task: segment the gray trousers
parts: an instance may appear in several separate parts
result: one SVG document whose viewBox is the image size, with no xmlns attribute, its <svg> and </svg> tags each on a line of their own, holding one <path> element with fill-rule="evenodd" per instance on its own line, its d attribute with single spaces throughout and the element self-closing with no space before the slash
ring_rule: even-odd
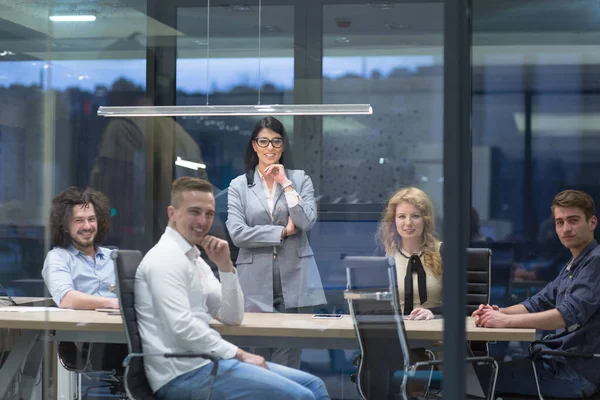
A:
<svg viewBox="0 0 600 400">
<path fill-rule="evenodd" d="M 264 357 L 266 361 L 272 362 L 292 368 L 298 369 L 300 368 L 302 349 L 296 348 L 273 348 L 251 347 L 250 352 Z M 286 308 L 284 301 L 280 273 L 279 263 L 276 257 L 273 262 L 273 304 L 274 312 L 285 313 L 312 313 L 313 306 L 292 308 Z"/>
</svg>

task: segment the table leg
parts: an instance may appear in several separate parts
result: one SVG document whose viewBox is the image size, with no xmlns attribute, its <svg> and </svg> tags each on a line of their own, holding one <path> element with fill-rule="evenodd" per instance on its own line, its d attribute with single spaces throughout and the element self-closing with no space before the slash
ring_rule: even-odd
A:
<svg viewBox="0 0 600 400">
<path fill-rule="evenodd" d="M 466 376 L 466 394 L 480 398 L 487 398 L 482 388 L 475 370 L 473 364 L 469 362 L 466 366 L 465 372 Z"/>
<path fill-rule="evenodd" d="M 41 375 L 42 371 L 42 363 L 44 356 L 44 342 L 40 340 L 37 340 L 29 353 L 22 370 L 20 381 L 20 398 L 30 400 L 34 389 L 39 389 L 39 386 L 42 385 L 42 379 Z"/>
<path fill-rule="evenodd" d="M 57 372 L 58 364 L 57 345 L 54 341 L 47 339 L 45 342 L 45 356 L 43 366 L 43 376 L 42 399 L 58 399 L 57 384 Z"/>
<path fill-rule="evenodd" d="M 18 376 L 23 374 L 22 367 L 26 363 L 32 350 L 42 354 L 31 354 L 32 360 L 32 365 L 35 358 L 41 361 L 43 354 L 43 346 L 39 346 L 40 332 L 36 331 L 23 331 L 14 344 L 6 360 L 0 369 L 0 399 L 6 399 L 10 389 L 15 387 L 14 382 Z M 30 368 L 27 372 L 30 373 Z"/>
</svg>

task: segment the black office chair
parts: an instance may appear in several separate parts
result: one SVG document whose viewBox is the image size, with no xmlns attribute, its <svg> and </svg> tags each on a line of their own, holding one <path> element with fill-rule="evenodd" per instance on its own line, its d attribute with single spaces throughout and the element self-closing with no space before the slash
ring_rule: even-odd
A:
<svg viewBox="0 0 600 400">
<path fill-rule="evenodd" d="M 362 400 L 408 399 L 407 387 L 410 379 L 423 381 L 410 389 L 411 395 L 418 391 L 427 395 L 428 386 L 432 379 L 440 380 L 442 375 L 431 367 L 442 364 L 442 360 L 434 360 L 431 352 L 424 351 L 428 357 L 418 357 L 424 361 L 410 362 L 415 352 L 409 348 L 401 313 L 394 258 L 390 257 L 348 257 L 344 259 L 347 275 L 347 289 L 345 294 L 353 321 L 361 353 L 357 377 L 357 388 Z M 467 362 L 491 364 L 497 374 L 497 364 L 492 357 L 468 357 Z M 493 398 L 496 374 L 493 374 L 488 398 Z"/>
<path fill-rule="evenodd" d="M 488 248 L 467 248 L 467 300 L 466 298 L 467 307 L 466 314 L 469 316 L 477 309 L 480 304 L 489 304 L 490 298 L 490 283 L 491 263 L 492 251 Z"/>
<path fill-rule="evenodd" d="M 492 253 L 490 249 L 486 248 L 467 248 L 467 283 L 466 316 L 470 316 L 476 310 L 480 304 L 489 304 L 490 300 L 491 270 L 491 261 Z M 489 355 L 487 342 L 483 341 L 469 341 L 469 348 L 472 356 L 485 356 Z"/>
<path fill-rule="evenodd" d="M 134 286 L 136 271 L 142 259 L 142 252 L 135 250 L 120 250 L 112 252 L 111 256 L 115 262 L 116 285 L 117 295 L 120 301 L 121 313 L 126 334 L 129 353 L 123 362 L 125 368 L 124 381 L 126 393 L 133 400 L 155 400 L 146 376 L 144 366 L 144 357 L 152 356 L 169 358 L 173 357 L 202 358 L 209 359 L 215 363 L 210 373 L 214 382 L 218 369 L 218 360 L 211 355 L 195 353 L 186 353 L 144 354 L 140 336 L 135 308 L 135 299 Z M 210 400 L 210 390 L 206 400 Z"/>
<path fill-rule="evenodd" d="M 111 395 L 119 395 L 120 398 L 126 399 L 126 394 L 123 380 L 124 370 L 122 363 L 125 358 L 128 354 L 127 346 L 123 344 L 103 343 L 91 343 L 59 342 L 57 345 L 57 353 L 59 361 L 64 368 L 69 371 L 84 375 L 98 381 L 100 385 L 87 387 L 87 389 L 100 388 L 108 388 Z M 88 396 L 87 390 L 82 396 L 85 400 Z M 111 249 L 116 249 L 116 246 L 102 246 Z"/>
<path fill-rule="evenodd" d="M 58 342 L 57 347 L 57 353 L 59 361 L 63 368 L 69 371 L 86 376 L 92 380 L 98 381 L 98 385 L 88 387 L 82 398 L 84 400 L 89 397 L 89 389 L 97 389 L 108 388 L 111 395 L 117 395 L 123 399 L 127 399 L 123 382 L 123 372 L 122 361 L 128 355 L 126 345 L 108 343 L 66 342 Z"/>
<path fill-rule="evenodd" d="M 546 349 L 542 347 L 535 347 L 539 344 L 543 344 L 543 340 L 541 341 L 535 341 L 530 344 L 529 351 L 529 356 L 532 361 L 532 369 L 534 373 L 534 377 L 536 384 L 538 394 L 536 396 L 513 394 L 500 394 L 498 399 L 507 400 L 531 400 L 535 399 L 544 400 L 565 400 L 560 398 L 550 397 L 544 397 L 541 393 L 538 375 L 537 374 L 537 368 L 535 362 L 538 358 L 546 355 L 550 355 L 558 357 L 573 358 L 600 358 L 600 354 L 588 353 L 577 353 L 565 351 L 561 351 Z M 600 400 L 600 391 L 586 398 L 589 400 Z"/>
<path fill-rule="evenodd" d="M 507 307 L 515 302 L 511 299 L 512 287 L 513 268 L 516 259 L 517 245 L 512 242 L 486 241 L 484 242 L 472 242 L 470 247 L 475 248 L 486 248 L 490 249 L 493 255 L 491 262 L 491 269 L 490 274 L 491 286 L 490 301 L 502 307 Z"/>
<path fill-rule="evenodd" d="M 532 359 L 532 366 L 534 373 L 535 380 L 538 393 L 539 400 L 551 400 L 542 396 L 539 384 L 539 379 L 537 374 L 537 370 L 535 362 L 538 358 L 544 355 L 550 355 L 558 357 L 573 358 L 600 358 L 600 354 L 588 353 L 576 353 L 564 351 L 551 350 L 539 348 L 535 348 L 534 341 L 530 347 L 530 355 Z M 600 400 L 600 391 L 587 398 L 593 400 Z"/>
</svg>

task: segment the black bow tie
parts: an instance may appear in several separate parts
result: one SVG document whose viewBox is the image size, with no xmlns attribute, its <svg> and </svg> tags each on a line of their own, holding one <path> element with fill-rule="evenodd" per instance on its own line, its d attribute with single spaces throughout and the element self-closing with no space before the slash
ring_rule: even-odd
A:
<svg viewBox="0 0 600 400">
<path fill-rule="evenodd" d="M 407 269 L 404 281 L 405 298 L 404 307 L 404 314 L 407 315 L 411 313 L 414 307 L 413 294 L 414 290 L 413 285 L 413 273 L 417 273 L 419 297 L 421 305 L 427 301 L 426 280 L 426 276 L 424 268 L 420 258 L 418 255 L 414 254 L 408 257 L 401 252 L 404 257 L 408 259 Z"/>
</svg>

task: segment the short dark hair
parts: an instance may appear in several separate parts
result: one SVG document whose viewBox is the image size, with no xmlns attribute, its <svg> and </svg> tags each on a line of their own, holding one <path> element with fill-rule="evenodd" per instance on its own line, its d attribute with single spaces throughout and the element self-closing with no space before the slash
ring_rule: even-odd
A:
<svg viewBox="0 0 600 400">
<path fill-rule="evenodd" d="M 280 134 L 284 142 L 284 152 L 288 147 L 288 143 L 286 131 L 282 123 L 276 118 L 268 116 L 259 120 L 255 126 L 247 146 L 245 160 L 245 171 L 246 173 L 254 170 L 258 164 L 258 157 L 252 145 L 253 141 L 257 138 L 258 134 L 265 128 L 270 129 L 279 134 Z M 285 166 L 284 159 L 284 155 L 283 153 L 279 161 L 279 163 Z"/>
<path fill-rule="evenodd" d="M 94 206 L 97 223 L 97 232 L 94 240 L 94 244 L 100 243 L 106 236 L 110 228 L 110 208 L 108 200 L 104 194 L 89 187 L 84 190 L 78 187 L 72 186 L 62 192 L 53 198 L 50 213 L 49 221 L 51 232 L 51 242 L 52 246 L 66 247 L 72 243 L 72 239 L 69 233 L 69 224 L 73 214 L 73 207 L 79 205 L 86 207 L 90 204 Z"/>
<path fill-rule="evenodd" d="M 556 207 L 575 207 L 579 208 L 583 211 L 587 221 L 589 221 L 591 217 L 595 215 L 595 203 L 591 196 L 582 191 L 568 189 L 570 190 L 565 190 L 557 194 L 553 200 L 551 208 L 552 215 L 554 218 L 554 211 Z"/>
<path fill-rule="evenodd" d="M 172 183 L 171 196 L 171 204 L 175 209 L 179 208 L 179 204 L 181 200 L 182 195 L 184 192 L 197 191 L 208 193 L 213 193 L 213 188 L 211 183 L 203 179 L 198 178 L 194 177 L 185 176 L 177 179 Z"/>
</svg>

